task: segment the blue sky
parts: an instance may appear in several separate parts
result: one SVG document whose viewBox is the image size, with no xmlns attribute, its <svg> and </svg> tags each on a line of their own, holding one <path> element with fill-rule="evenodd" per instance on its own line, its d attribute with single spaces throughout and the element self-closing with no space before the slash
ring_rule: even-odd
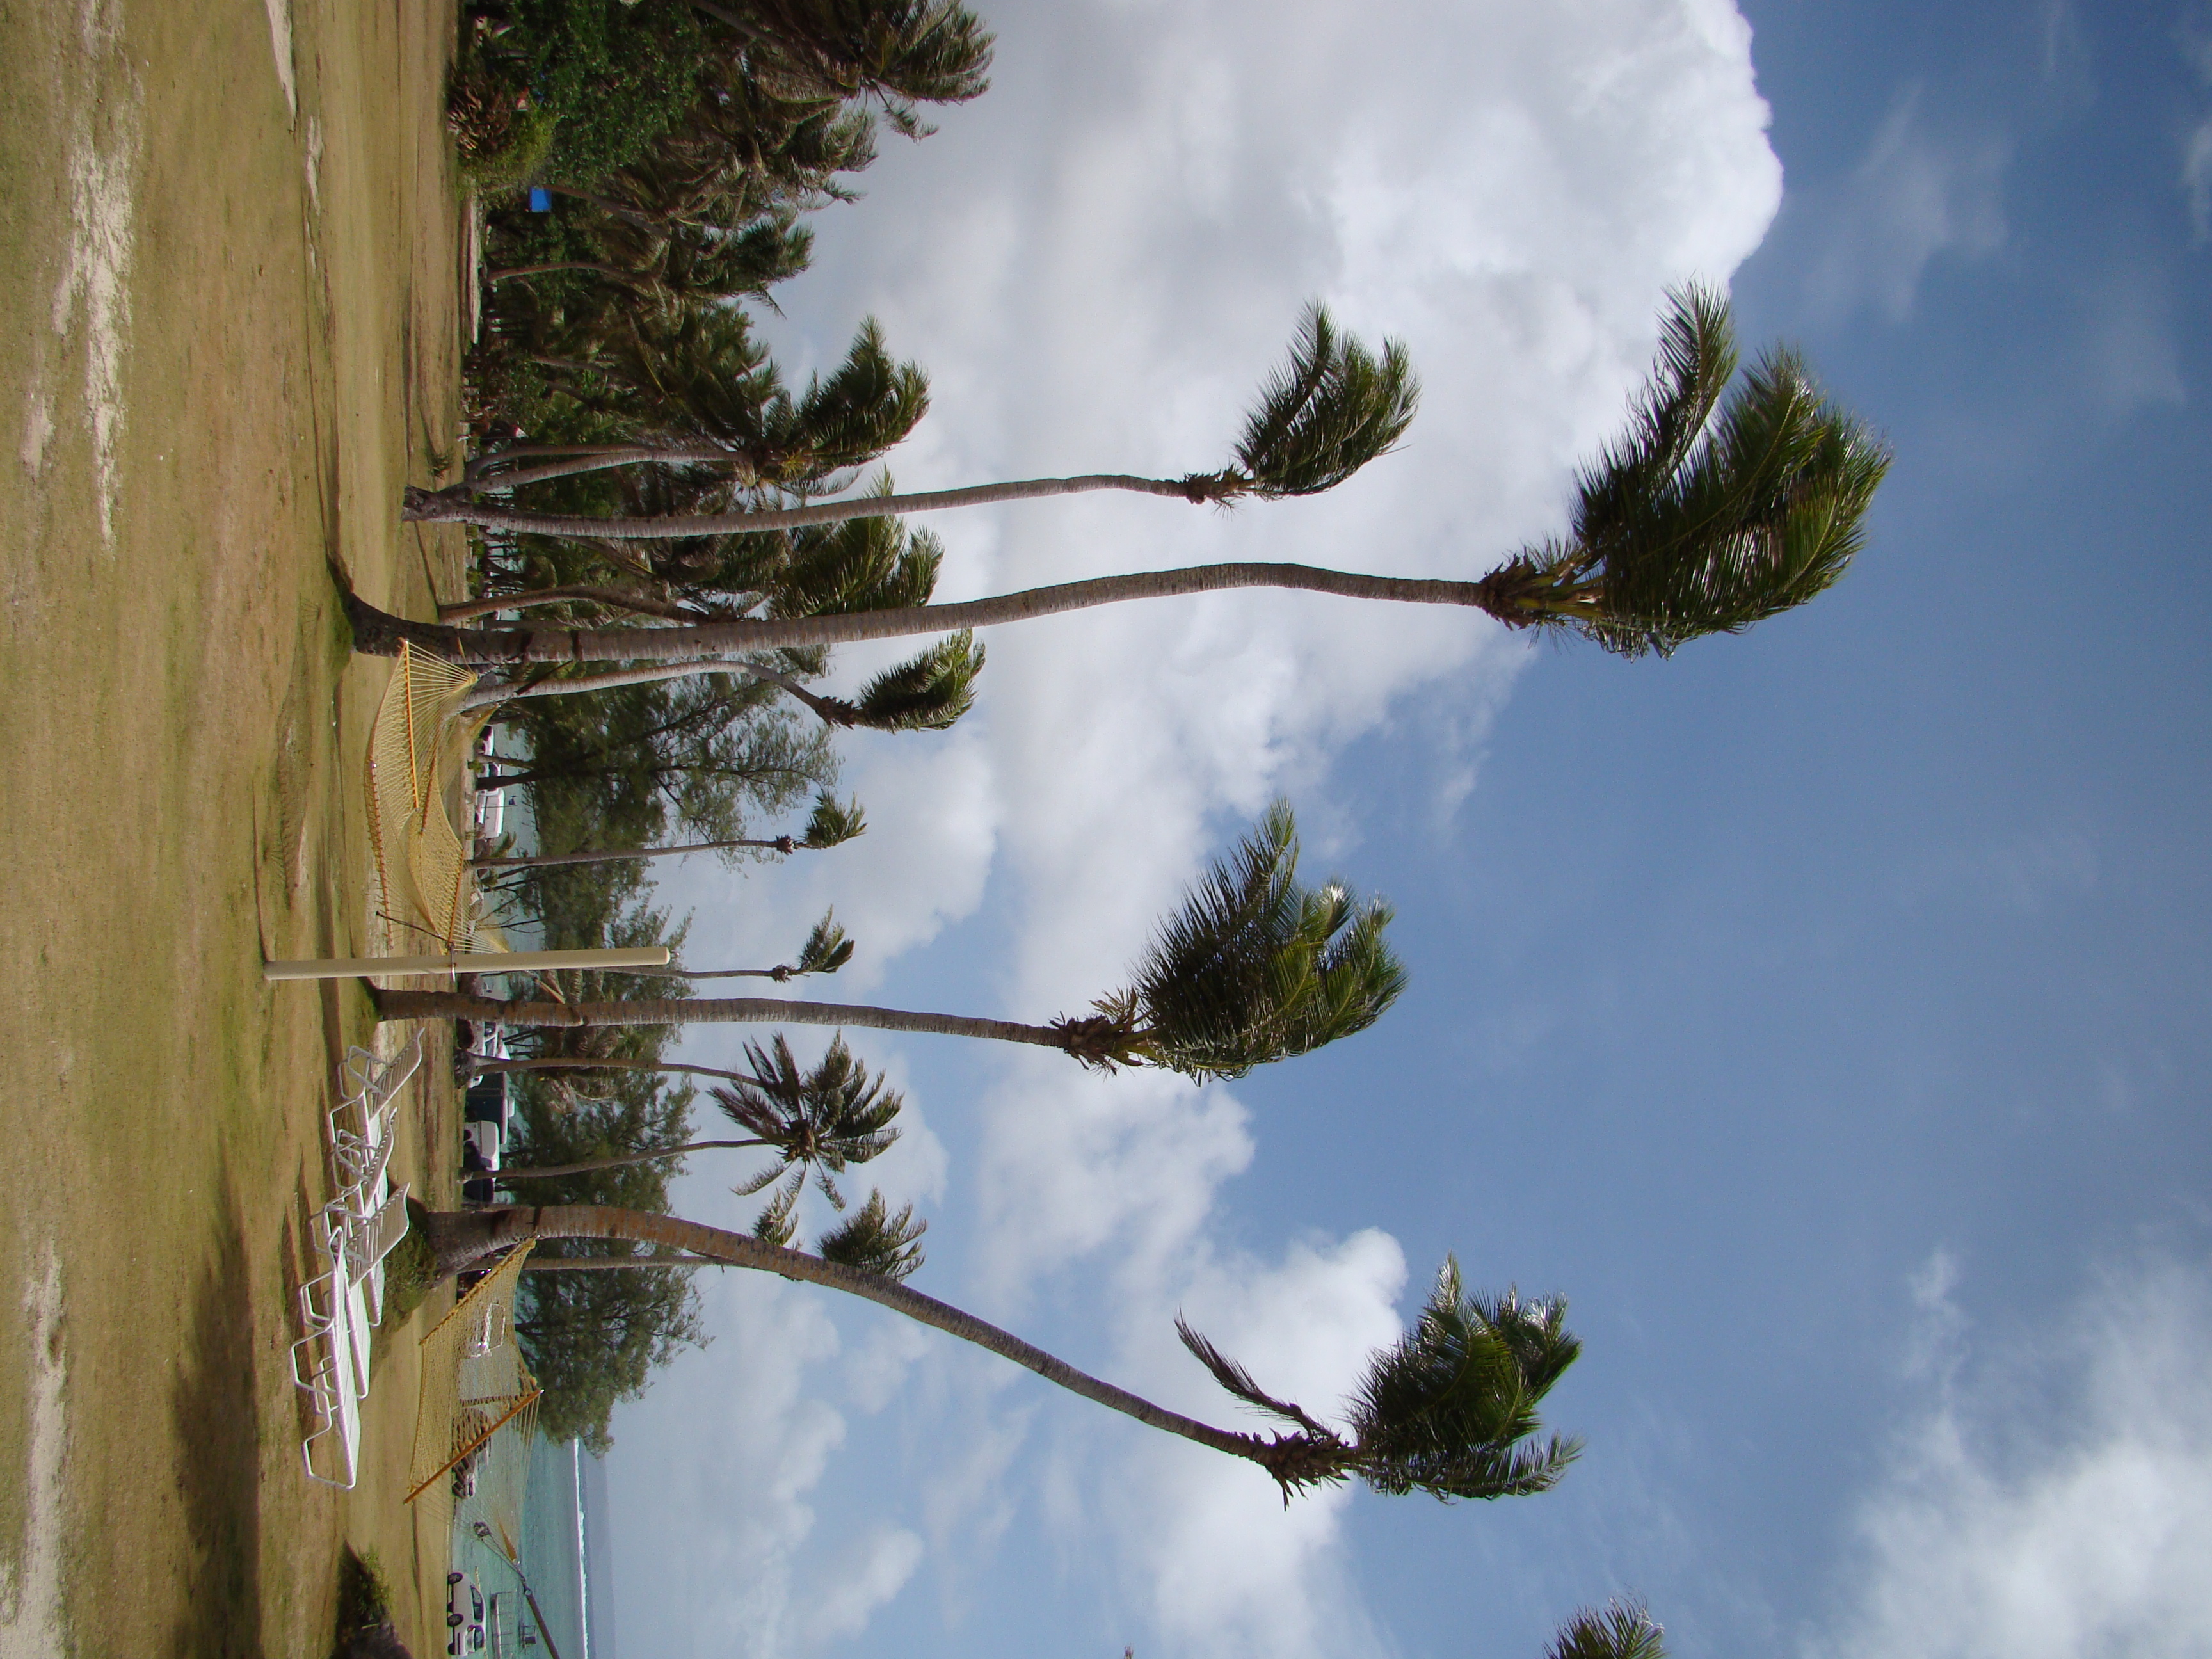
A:
<svg viewBox="0 0 2212 1659">
<path fill-rule="evenodd" d="M 1473 572 L 1556 521 L 1570 464 L 1616 420 L 1667 282 L 1729 275 L 1747 345 L 1787 336 L 1897 449 L 1867 553 L 1842 586 L 1800 613 L 1655 664 L 1517 643 L 1462 619 L 1351 617 L 1319 601 L 1248 598 L 1187 617 L 1060 622 L 992 641 L 984 704 L 958 733 L 855 753 L 875 834 L 807 870 L 679 877 L 700 939 L 770 951 L 830 898 L 862 939 L 852 998 L 1043 1017 L 1099 991 L 1202 856 L 1277 790 L 1298 805 L 1312 862 L 1394 898 L 1413 988 L 1372 1034 L 1204 1095 L 1138 1077 L 1097 1084 L 945 1043 L 856 1042 L 906 1085 L 915 1128 L 884 1175 L 933 1218 L 924 1287 L 1000 1319 L 1080 1364 L 1235 1422 L 1164 1329 L 1181 1305 L 1270 1375 L 1326 1401 L 1454 1250 L 1476 1281 L 1567 1293 L 1589 1350 L 1551 1405 L 1590 1450 L 1557 1493 L 1475 1509 L 1359 1496 L 1282 1516 L 1263 1477 L 1142 1444 L 1145 1431 L 804 1291 L 709 1285 L 719 1339 L 619 1419 L 611 1469 L 623 1645 L 661 1652 L 1534 1655 L 1569 1607 L 1626 1591 L 1647 1595 L 1680 1654 L 2191 1652 L 2212 1644 L 2196 1580 L 2212 1534 L 2212 1155 L 2207 1131 L 2207 294 L 2212 7 L 1748 3 L 1750 82 L 1736 15 L 1700 0 L 1595 0 L 1539 23 L 1509 8 L 1381 8 L 1354 40 L 1327 7 L 1265 41 L 1238 32 L 1238 8 L 1004 8 L 994 91 L 868 176 L 869 200 L 824 221 L 817 269 L 789 306 L 788 353 L 829 355 L 870 308 L 937 374 L 937 409 L 899 473 L 909 483 L 1093 465 L 1206 466 L 1307 292 L 1412 343 L 1430 394 L 1411 445 L 1331 499 L 1189 526 L 1153 501 L 946 524 L 949 592 L 1257 548 L 1358 568 Z M 730 1171 L 695 1165 L 681 1208 L 742 1224 Z M 1416 84 L 1399 99 L 1356 72 L 1370 33 Z"/>
</svg>

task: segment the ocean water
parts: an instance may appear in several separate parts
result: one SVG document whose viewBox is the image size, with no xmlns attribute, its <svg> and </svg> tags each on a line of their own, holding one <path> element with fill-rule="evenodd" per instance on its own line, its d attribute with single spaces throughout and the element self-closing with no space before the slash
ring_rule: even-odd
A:
<svg viewBox="0 0 2212 1659">
<path fill-rule="evenodd" d="M 452 1565 L 476 1586 L 485 1604 L 485 1646 L 479 1651 L 489 1659 L 605 1659 L 587 1639 L 591 1587 L 586 1563 L 586 1516 L 580 1485 L 582 1464 L 589 1461 L 574 1442 L 555 1443 L 533 1435 L 517 1565 L 521 1572 L 470 1529 L 465 1507 L 453 1527 Z M 534 1613 L 522 1592 L 525 1579 L 537 1599 Z"/>
</svg>

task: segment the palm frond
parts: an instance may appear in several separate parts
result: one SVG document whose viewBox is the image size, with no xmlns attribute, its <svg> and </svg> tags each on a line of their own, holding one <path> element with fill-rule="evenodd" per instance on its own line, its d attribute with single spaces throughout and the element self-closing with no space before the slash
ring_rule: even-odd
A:
<svg viewBox="0 0 2212 1659">
<path fill-rule="evenodd" d="M 866 817 L 856 798 L 841 803 L 827 790 L 819 793 L 800 843 L 811 850 L 824 850 L 855 838 L 866 831 Z"/>
<path fill-rule="evenodd" d="M 1133 975 L 1131 994 L 1140 1014 L 1139 1047 L 1148 1058 L 1199 1079 L 1241 1076 L 1257 1065 L 1303 1054 L 1370 1025 L 1404 988 L 1405 972 L 1382 937 L 1392 914 L 1385 904 L 1364 903 L 1340 883 L 1308 890 L 1296 881 L 1297 848 L 1294 820 L 1286 805 L 1277 801 L 1226 859 L 1217 861 L 1159 930 Z"/>
<path fill-rule="evenodd" d="M 796 1236 L 795 1207 L 804 1181 L 787 1183 L 755 1221 L 752 1231 L 756 1237 L 781 1248 L 792 1248 Z M 771 1170 L 771 1178 L 778 1172 Z"/>
<path fill-rule="evenodd" d="M 1415 414 L 1419 390 L 1403 343 L 1387 340 L 1379 358 L 1351 336 L 1340 336 L 1325 307 L 1315 303 L 1303 314 L 1288 362 L 1264 385 L 1236 451 L 1240 473 L 1229 475 L 1228 495 L 1249 491 L 1269 500 L 1315 494 L 1330 489 L 1395 446 Z"/>
<path fill-rule="evenodd" d="M 828 379 L 813 380 L 795 404 L 794 447 L 807 455 L 810 474 L 861 466 L 902 441 L 928 410 L 927 377 L 916 363 L 895 363 L 886 348 L 880 326 L 872 317 L 862 324 L 842 364 Z"/>
<path fill-rule="evenodd" d="M 1448 1259 L 1415 1326 L 1396 1346 L 1375 1356 L 1351 1406 L 1358 1472 L 1376 1490 L 1392 1494 L 1424 1489 L 1440 1498 L 1495 1498 L 1541 1491 L 1554 1484 L 1580 1450 L 1577 1443 L 1555 1436 L 1542 1444 L 1524 1443 L 1540 1430 L 1537 1404 L 1580 1352 L 1580 1342 L 1564 1328 L 1564 1301 L 1523 1302 L 1513 1291 L 1491 1297 L 1465 1292 L 1455 1260 Z"/>
<path fill-rule="evenodd" d="M 1641 1605 L 1614 1601 L 1601 1609 L 1584 1609 L 1576 1613 L 1560 1630 L 1547 1650 L 1546 1659 L 1667 1659 L 1662 1629 Z"/>
<path fill-rule="evenodd" d="M 948 729 L 974 706 L 976 679 L 984 663 L 984 648 L 965 630 L 939 641 L 915 657 L 874 677 L 849 706 L 853 723 L 873 730 L 893 732 Z"/>
<path fill-rule="evenodd" d="M 1735 357 L 1726 302 L 1695 287 L 1674 295 L 1653 378 L 1634 408 L 1629 428 L 1579 480 L 1571 536 L 1526 550 L 1483 581 L 1497 601 L 1493 612 L 1512 623 L 1568 627 L 1620 655 L 1668 654 L 1692 638 L 1738 631 L 1805 602 L 1835 583 L 1863 546 L 1865 518 L 1891 457 L 1864 424 L 1826 399 L 1796 353 L 1772 349 L 1730 386 Z"/>
<path fill-rule="evenodd" d="M 777 617 L 826 616 L 878 610 L 911 608 L 929 601 L 942 561 L 942 544 L 930 532 L 908 529 L 899 518 L 869 517 L 802 529 L 788 538 L 786 561 L 775 575 L 769 613 Z M 892 482 L 887 472 L 872 478 L 866 494 L 890 494 Z"/>
<path fill-rule="evenodd" d="M 911 1203 L 891 1214 L 878 1188 L 872 1190 L 869 1200 L 845 1222 L 820 1238 L 816 1252 L 825 1260 L 900 1281 L 908 1279 L 926 1260 L 919 1242 L 928 1224 L 914 1217 Z"/>
<path fill-rule="evenodd" d="M 765 348 L 753 338 L 745 313 L 735 306 L 635 308 L 605 348 L 609 371 L 630 389 L 645 426 L 672 436 L 703 440 L 761 463 L 769 461 L 771 430 L 787 421 L 788 398 Z"/>
<path fill-rule="evenodd" d="M 1334 1439 L 1333 1432 L 1314 1419 L 1294 1402 L 1276 1399 L 1261 1389 L 1245 1368 L 1220 1352 L 1209 1340 L 1195 1330 L 1178 1314 L 1175 1321 L 1176 1332 L 1183 1345 L 1208 1370 L 1225 1390 L 1264 1413 L 1295 1424 L 1312 1435 Z"/>
<path fill-rule="evenodd" d="M 854 944 L 835 921 L 833 909 L 815 924 L 795 961 L 781 978 L 800 975 L 835 974 L 849 962 L 854 951 Z"/>
</svg>

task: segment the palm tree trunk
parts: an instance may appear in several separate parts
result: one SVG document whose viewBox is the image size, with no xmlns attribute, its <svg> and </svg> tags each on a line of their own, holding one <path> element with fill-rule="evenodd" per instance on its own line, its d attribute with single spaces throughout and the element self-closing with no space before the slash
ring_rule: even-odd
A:
<svg viewBox="0 0 2212 1659">
<path fill-rule="evenodd" d="M 612 279 L 627 283 L 635 282 L 635 274 L 605 264 L 592 262 L 552 262 L 548 263 L 491 270 L 485 273 L 483 280 L 488 284 L 533 275 L 572 270 L 586 270 L 604 275 Z"/>
<path fill-rule="evenodd" d="M 394 656 L 402 641 L 450 661 L 485 667 L 526 662 L 686 661 L 760 651 L 946 633 L 999 625 L 1123 602 L 1255 587 L 1275 588 L 1403 603 L 1455 605 L 1477 609 L 1510 626 L 1526 626 L 1540 617 L 1497 589 L 1490 577 L 1476 581 L 1386 577 L 1285 563 L 1238 562 L 1057 584 L 969 602 L 774 620 L 750 618 L 664 628 L 467 629 L 394 617 L 348 593 L 347 608 L 357 652 Z"/>
<path fill-rule="evenodd" d="M 760 1147 L 773 1144 L 763 1139 L 734 1140 L 711 1140 L 558 1166 L 520 1166 L 493 1171 L 490 1178 L 499 1182 L 553 1178 L 629 1166 L 687 1154 L 700 1150 Z"/>
<path fill-rule="evenodd" d="M 715 999 L 634 999 L 607 1003 L 505 1000 L 455 992 L 380 990 L 373 994 L 380 1020 L 464 1018 L 501 1022 L 509 1026 L 566 1029 L 672 1025 L 707 1023 L 792 1024 L 852 1027 L 1024 1042 L 1066 1051 L 1066 1037 L 1054 1028 L 1006 1021 L 872 1006 L 765 998 Z"/>
<path fill-rule="evenodd" d="M 521 1269 L 526 1273 L 560 1273 L 599 1272 L 647 1268 L 668 1268 L 688 1269 L 707 1267 L 726 1267 L 732 1264 L 692 1256 L 662 1256 L 592 1258 L 559 1257 L 533 1258 Z"/>
<path fill-rule="evenodd" d="M 515 1060 L 476 1060 L 469 1063 L 470 1073 L 478 1075 L 562 1070 L 623 1070 L 708 1076 L 738 1081 L 754 1081 L 749 1073 L 679 1063 L 590 1058 L 548 1057 Z"/>
<path fill-rule="evenodd" d="M 482 869 L 550 867 L 632 860 L 644 860 L 704 850 L 722 850 L 738 848 L 757 848 L 783 852 L 795 849 L 796 843 L 787 848 L 781 840 L 738 839 L 647 848 L 570 853 L 562 854 L 479 858 L 471 861 L 472 867 Z"/>
<path fill-rule="evenodd" d="M 471 694 L 459 707 L 464 713 L 523 698 L 577 694 L 714 672 L 744 672 L 748 665 L 720 658 L 707 658 L 678 665 L 627 670 L 565 678 L 550 678 L 520 687 L 495 682 Z"/>
<path fill-rule="evenodd" d="M 1254 1436 L 1232 1433 L 1176 1413 L 1074 1368 L 1007 1332 L 896 1281 L 735 1233 L 661 1214 L 605 1207 L 501 1206 L 473 1211 L 429 1212 L 424 1230 L 441 1277 L 462 1270 L 492 1253 L 533 1238 L 592 1238 L 639 1243 L 684 1252 L 709 1261 L 773 1273 L 789 1279 L 821 1285 L 867 1299 L 1005 1358 L 1074 1393 L 1155 1428 L 1269 1468 L 1268 1443 Z"/>
<path fill-rule="evenodd" d="M 490 595 L 437 607 L 441 622 L 459 622 L 509 609 L 518 610 L 568 600 L 584 600 L 680 623 L 698 620 L 698 613 L 653 596 L 604 586 L 586 584 L 517 591 L 512 593 Z"/>
<path fill-rule="evenodd" d="M 843 521 L 1112 489 L 1163 495 L 1200 503 L 1219 498 L 1222 492 L 1211 477 L 1179 481 L 1126 475 L 1085 475 L 1068 477 L 1034 479 L 905 495 L 856 496 L 794 507 L 720 514 L 609 518 L 540 514 L 471 501 L 472 483 L 437 492 L 410 487 L 404 495 L 402 518 L 411 520 L 459 521 L 514 533 L 629 539 L 659 539 L 769 531 Z"/>
<path fill-rule="evenodd" d="M 750 458 L 741 453 L 706 446 L 669 447 L 637 446 L 607 450 L 509 471 L 486 472 L 470 474 L 470 489 L 502 489 L 617 466 L 653 463 L 697 465 L 750 465 Z"/>
</svg>

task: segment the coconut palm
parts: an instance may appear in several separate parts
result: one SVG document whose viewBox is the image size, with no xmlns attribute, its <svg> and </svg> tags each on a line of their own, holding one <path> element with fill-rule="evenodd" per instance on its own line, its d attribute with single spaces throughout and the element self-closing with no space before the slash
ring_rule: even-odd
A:
<svg viewBox="0 0 2212 1659">
<path fill-rule="evenodd" d="M 1258 586 L 1478 609 L 1509 626 L 1571 631 L 1621 655 L 1667 654 L 1691 638 L 1736 631 L 1808 600 L 1838 579 L 1863 544 L 1864 518 L 1890 454 L 1859 421 L 1826 401 L 1796 353 L 1778 349 L 1730 386 L 1735 360 L 1726 303 L 1711 292 L 1693 288 L 1674 296 L 1655 376 L 1635 404 L 1629 428 L 1580 478 L 1570 534 L 1522 550 L 1479 581 L 1393 578 L 1268 562 L 1217 564 L 1054 585 L 974 602 L 829 617 L 754 617 L 673 628 L 457 629 L 394 618 L 347 596 L 357 649 L 391 654 L 402 642 L 462 662 L 682 661 L 725 654 L 980 628 L 1123 601 Z M 993 498 L 988 491 L 862 500 L 859 510 L 900 511 Z M 808 523 L 854 504 L 834 501 L 792 509 Z"/>
<path fill-rule="evenodd" d="M 471 860 L 475 868 L 501 870 L 537 868 L 629 860 L 645 860 L 704 850 L 723 852 L 754 848 L 788 855 L 801 850 L 826 850 L 866 833 L 865 816 L 856 798 L 842 803 L 826 789 L 818 793 L 805 831 L 799 836 L 787 835 L 769 839 L 734 838 L 656 848 L 587 851 L 522 856 L 488 856 Z"/>
<path fill-rule="evenodd" d="M 442 492 L 410 491 L 403 516 L 424 520 L 459 520 L 514 532 L 644 540 L 789 528 L 848 519 L 1112 489 L 1170 496 L 1194 502 L 1227 503 L 1248 496 L 1271 501 L 1316 494 L 1334 487 L 1394 446 L 1412 420 L 1419 390 L 1403 344 L 1388 341 L 1379 357 L 1338 331 L 1325 308 L 1315 304 L 1304 315 L 1286 366 L 1263 387 L 1230 467 L 1171 480 L 1112 474 L 1012 482 L 902 496 L 860 496 L 794 507 L 721 514 L 609 519 L 538 514 L 470 503 L 467 484 Z"/>
<path fill-rule="evenodd" d="M 1448 1260 L 1413 1331 L 1374 1356 L 1339 1429 L 1322 1423 L 1293 1402 L 1273 1399 L 1203 1338 L 1179 1325 L 1187 1344 L 1231 1393 L 1289 1426 L 1264 1435 L 1229 1431 L 1168 1410 L 1076 1369 L 1006 1332 L 884 1274 L 661 1213 L 585 1206 L 514 1206 L 429 1213 L 420 1218 L 425 1242 L 440 1277 L 528 1239 L 597 1238 L 645 1244 L 703 1261 L 765 1271 L 855 1294 L 1000 1355 L 1078 1394 L 1167 1432 L 1260 1465 L 1288 1498 L 1304 1488 L 1358 1479 L 1388 1496 L 1422 1491 L 1445 1500 L 1530 1495 L 1554 1486 L 1579 1452 L 1578 1443 L 1555 1435 L 1540 1443 L 1537 1405 L 1579 1352 L 1580 1342 L 1564 1328 L 1564 1301 L 1467 1294 L 1455 1262 Z"/>
<path fill-rule="evenodd" d="M 781 984 L 808 975 L 834 975 L 850 961 L 856 945 L 834 920 L 834 910 L 826 914 L 812 928 L 794 961 L 764 969 L 702 969 L 680 965 L 627 970 L 639 976 L 693 979 L 738 977 L 764 977 Z"/>
<path fill-rule="evenodd" d="M 589 471 L 647 463 L 731 468 L 741 482 L 793 487 L 811 484 L 871 461 L 906 437 L 928 409 L 927 379 L 916 364 L 893 361 L 877 322 L 865 320 L 839 368 L 793 398 L 741 309 L 726 306 L 665 305 L 628 313 L 587 361 L 560 365 L 562 374 L 596 374 L 611 384 L 608 392 L 591 396 L 633 429 L 629 441 L 512 448 L 480 459 L 441 501 L 464 501 L 483 488 L 511 489 Z M 733 531 L 787 527 L 742 522 Z M 726 533 L 695 528 L 672 533 L 681 536 Z M 477 614 L 481 605 L 441 612 Z M 849 513 L 834 517 L 891 516 Z"/>
<path fill-rule="evenodd" d="M 568 1164 L 503 1168 L 493 1177 L 502 1183 L 577 1175 L 641 1164 L 704 1150 L 762 1148 L 775 1150 L 778 1160 L 736 1190 L 749 1196 L 781 1179 L 787 1214 L 811 1175 L 834 1207 L 843 1210 L 845 1201 L 833 1178 L 849 1165 L 869 1162 L 897 1141 L 899 1131 L 889 1126 L 902 1107 L 902 1097 L 854 1058 L 840 1037 L 834 1039 L 821 1061 L 811 1072 L 798 1063 L 785 1039 L 778 1034 L 767 1049 L 746 1044 L 747 1071 L 709 1091 L 710 1097 L 734 1125 L 751 1132 L 749 1139 L 701 1141 Z"/>
<path fill-rule="evenodd" d="M 769 998 L 633 1000 L 613 1002 L 504 1001 L 450 992 L 374 991 L 380 1018 L 497 1020 L 514 1027 L 571 1027 L 734 1022 L 827 1024 L 976 1037 L 1048 1046 L 1099 1069 L 1151 1064 L 1200 1079 L 1240 1077 L 1257 1065 L 1302 1054 L 1371 1025 L 1404 988 L 1404 969 L 1382 938 L 1392 912 L 1382 902 L 1363 902 L 1339 882 L 1310 889 L 1297 882 L 1297 842 L 1290 809 L 1277 802 L 1227 860 L 1220 860 L 1160 928 L 1124 988 L 1097 1000 L 1093 1013 L 1040 1025 L 979 1018 Z"/>
</svg>

